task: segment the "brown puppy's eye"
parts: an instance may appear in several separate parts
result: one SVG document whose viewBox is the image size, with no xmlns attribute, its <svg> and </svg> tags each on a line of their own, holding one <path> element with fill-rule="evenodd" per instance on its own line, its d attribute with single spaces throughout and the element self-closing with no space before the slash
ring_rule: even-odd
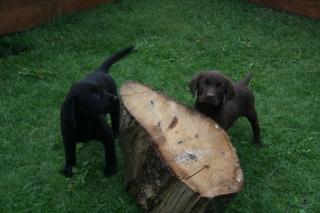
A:
<svg viewBox="0 0 320 213">
<path fill-rule="evenodd" d="M 222 90 L 223 88 L 223 84 L 221 83 L 217 83 L 216 86 L 217 89 Z"/>
<path fill-rule="evenodd" d="M 200 82 L 200 86 L 204 88 L 207 87 L 208 83 L 206 82 Z"/>
</svg>

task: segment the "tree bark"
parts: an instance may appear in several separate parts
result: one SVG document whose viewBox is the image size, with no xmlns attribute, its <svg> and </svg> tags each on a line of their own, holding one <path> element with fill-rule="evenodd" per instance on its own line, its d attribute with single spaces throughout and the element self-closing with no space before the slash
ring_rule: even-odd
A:
<svg viewBox="0 0 320 213">
<path fill-rule="evenodd" d="M 149 212 L 218 212 L 224 209 L 226 205 L 235 194 L 241 190 L 243 183 L 243 176 L 235 150 L 231 144 L 227 135 L 215 122 L 196 111 L 182 105 L 159 93 L 141 84 L 133 82 L 127 82 L 121 87 L 122 109 L 121 131 L 119 142 L 125 159 L 125 182 L 127 191 L 133 195 L 142 208 Z"/>
</svg>

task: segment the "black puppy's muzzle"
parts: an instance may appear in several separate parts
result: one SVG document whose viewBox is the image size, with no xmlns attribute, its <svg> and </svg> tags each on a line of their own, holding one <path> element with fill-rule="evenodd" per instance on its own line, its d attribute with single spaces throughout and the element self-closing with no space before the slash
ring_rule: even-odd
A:
<svg viewBox="0 0 320 213">
<path fill-rule="evenodd" d="M 117 101 L 118 100 L 118 96 L 112 94 L 105 91 L 102 93 L 113 100 L 111 101 Z"/>
</svg>

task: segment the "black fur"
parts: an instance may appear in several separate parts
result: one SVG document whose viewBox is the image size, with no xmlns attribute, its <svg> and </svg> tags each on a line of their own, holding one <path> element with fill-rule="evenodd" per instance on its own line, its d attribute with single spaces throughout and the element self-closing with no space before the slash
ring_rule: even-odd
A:
<svg viewBox="0 0 320 213">
<path fill-rule="evenodd" d="M 120 109 L 116 86 L 115 82 L 109 74 L 108 76 L 108 69 L 116 62 L 131 52 L 134 47 L 129 47 L 116 53 L 109 58 L 96 70 L 90 73 L 83 79 L 73 84 L 65 98 L 65 100 L 62 106 L 60 115 L 61 123 L 61 131 L 65 152 L 65 156 L 66 160 L 64 169 L 64 173 L 66 177 L 72 176 L 72 167 L 76 165 L 76 144 L 79 142 L 86 142 L 90 140 L 102 141 L 105 152 L 105 175 L 108 176 L 116 174 L 116 156 L 114 143 L 114 139 L 117 135 L 119 131 L 119 113 Z M 105 120 L 106 113 L 111 115 L 112 130 Z"/>
</svg>

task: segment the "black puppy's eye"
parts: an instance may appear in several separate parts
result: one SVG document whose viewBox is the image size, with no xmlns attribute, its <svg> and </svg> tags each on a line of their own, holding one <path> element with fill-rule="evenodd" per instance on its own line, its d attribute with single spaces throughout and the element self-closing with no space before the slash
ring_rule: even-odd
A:
<svg viewBox="0 0 320 213">
<path fill-rule="evenodd" d="M 96 101 L 100 99 L 101 97 L 102 96 L 98 93 L 93 93 L 91 97 L 92 99 L 92 100 Z"/>
</svg>

